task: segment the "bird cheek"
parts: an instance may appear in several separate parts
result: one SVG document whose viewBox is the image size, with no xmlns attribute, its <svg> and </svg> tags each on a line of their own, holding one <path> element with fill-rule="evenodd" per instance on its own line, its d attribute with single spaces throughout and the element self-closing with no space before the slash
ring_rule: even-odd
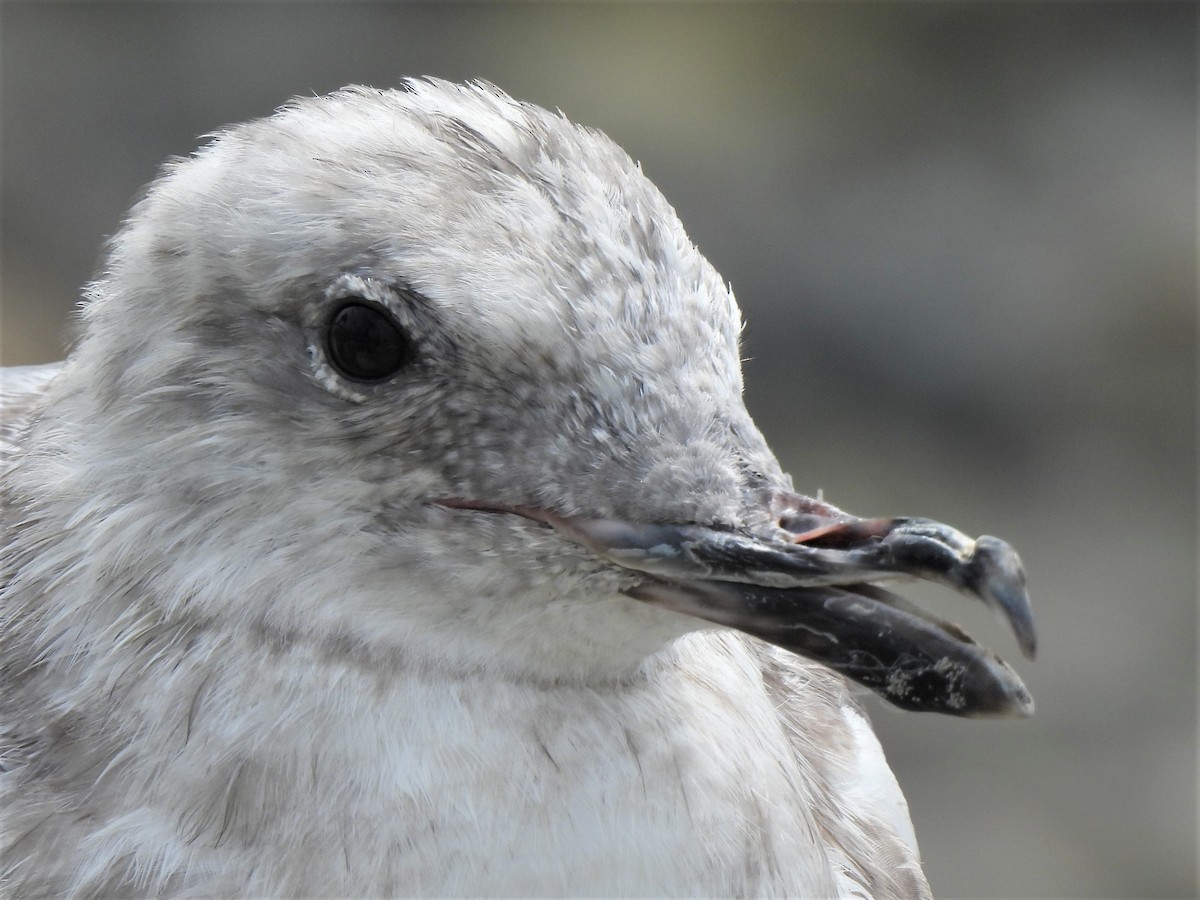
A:
<svg viewBox="0 0 1200 900">
<path fill-rule="evenodd" d="M 732 463 L 728 451 L 714 444 L 702 441 L 664 455 L 652 463 L 641 480 L 644 488 L 638 495 L 654 497 L 653 507 L 637 518 L 650 521 L 707 522 L 735 522 L 743 504 L 744 486 L 737 467 Z"/>
</svg>

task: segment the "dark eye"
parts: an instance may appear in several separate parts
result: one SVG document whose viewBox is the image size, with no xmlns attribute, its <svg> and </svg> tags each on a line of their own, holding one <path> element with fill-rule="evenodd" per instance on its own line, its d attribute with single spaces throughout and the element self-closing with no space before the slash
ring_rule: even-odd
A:
<svg viewBox="0 0 1200 900">
<path fill-rule="evenodd" d="M 350 299 L 335 311 L 327 326 L 326 345 L 328 359 L 339 372 L 349 378 L 362 381 L 376 381 L 392 375 L 413 358 L 413 342 L 391 315 L 381 307 L 356 299 Z"/>
</svg>

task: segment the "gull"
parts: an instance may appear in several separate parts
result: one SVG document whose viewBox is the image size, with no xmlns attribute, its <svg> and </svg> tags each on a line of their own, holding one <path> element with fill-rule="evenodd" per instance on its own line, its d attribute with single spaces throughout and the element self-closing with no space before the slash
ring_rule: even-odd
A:
<svg viewBox="0 0 1200 900">
<path fill-rule="evenodd" d="M 920 518 L 859 518 L 796 491 L 743 406 L 737 303 L 640 167 L 605 136 L 483 84 L 414 79 L 395 91 L 356 87 L 294 102 L 267 118 L 227 129 L 189 158 L 170 161 L 122 226 L 82 309 L 82 337 L 65 363 L 6 370 L 0 607 L 0 887 L 8 896 L 752 896 L 908 898 L 929 896 L 906 803 L 859 702 L 860 684 L 900 708 L 968 716 L 1027 716 L 1033 703 L 1014 670 L 965 634 L 878 585 L 893 578 L 935 581 L 991 605 L 1009 621 L 1026 656 L 1036 643 L 1021 563 L 1009 544 Z"/>
</svg>

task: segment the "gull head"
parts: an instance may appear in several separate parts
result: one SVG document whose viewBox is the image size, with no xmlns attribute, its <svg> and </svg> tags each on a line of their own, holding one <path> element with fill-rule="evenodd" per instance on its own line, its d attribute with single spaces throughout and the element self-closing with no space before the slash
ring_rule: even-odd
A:
<svg viewBox="0 0 1200 900">
<path fill-rule="evenodd" d="M 728 287 L 689 240 L 671 207 L 631 159 L 605 136 L 486 86 L 415 80 L 392 92 L 356 88 L 296 101 L 270 117 L 222 132 L 192 157 L 171 163 L 131 212 L 84 307 L 85 334 L 36 427 L 56 449 L 31 459 L 45 490 L 72 496 L 73 526 L 89 533 L 89 579 L 108 583 L 88 618 L 95 635 L 124 621 L 201 621 L 271 639 L 299 640 L 414 666 L 545 682 L 588 682 L 631 678 L 676 636 L 715 624 L 736 628 L 833 667 L 902 707 L 969 715 L 1028 714 L 1032 701 L 1013 669 L 961 632 L 877 586 L 883 580 L 914 577 L 939 582 L 992 605 L 1010 622 L 1026 655 L 1035 649 L 1032 622 L 1017 554 L 997 538 L 972 539 L 926 518 L 859 518 L 795 491 L 741 402 L 738 308 Z"/>
</svg>

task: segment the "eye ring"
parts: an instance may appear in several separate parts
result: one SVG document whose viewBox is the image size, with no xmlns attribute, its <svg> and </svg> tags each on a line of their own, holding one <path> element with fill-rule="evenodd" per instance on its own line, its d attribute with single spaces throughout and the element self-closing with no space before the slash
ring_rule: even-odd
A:
<svg viewBox="0 0 1200 900">
<path fill-rule="evenodd" d="M 379 382 L 391 376 L 411 362 L 415 355 L 415 343 L 408 333 L 388 310 L 361 297 L 345 297 L 327 320 L 324 331 L 325 354 L 331 366 L 344 377 L 359 382 Z"/>
</svg>

